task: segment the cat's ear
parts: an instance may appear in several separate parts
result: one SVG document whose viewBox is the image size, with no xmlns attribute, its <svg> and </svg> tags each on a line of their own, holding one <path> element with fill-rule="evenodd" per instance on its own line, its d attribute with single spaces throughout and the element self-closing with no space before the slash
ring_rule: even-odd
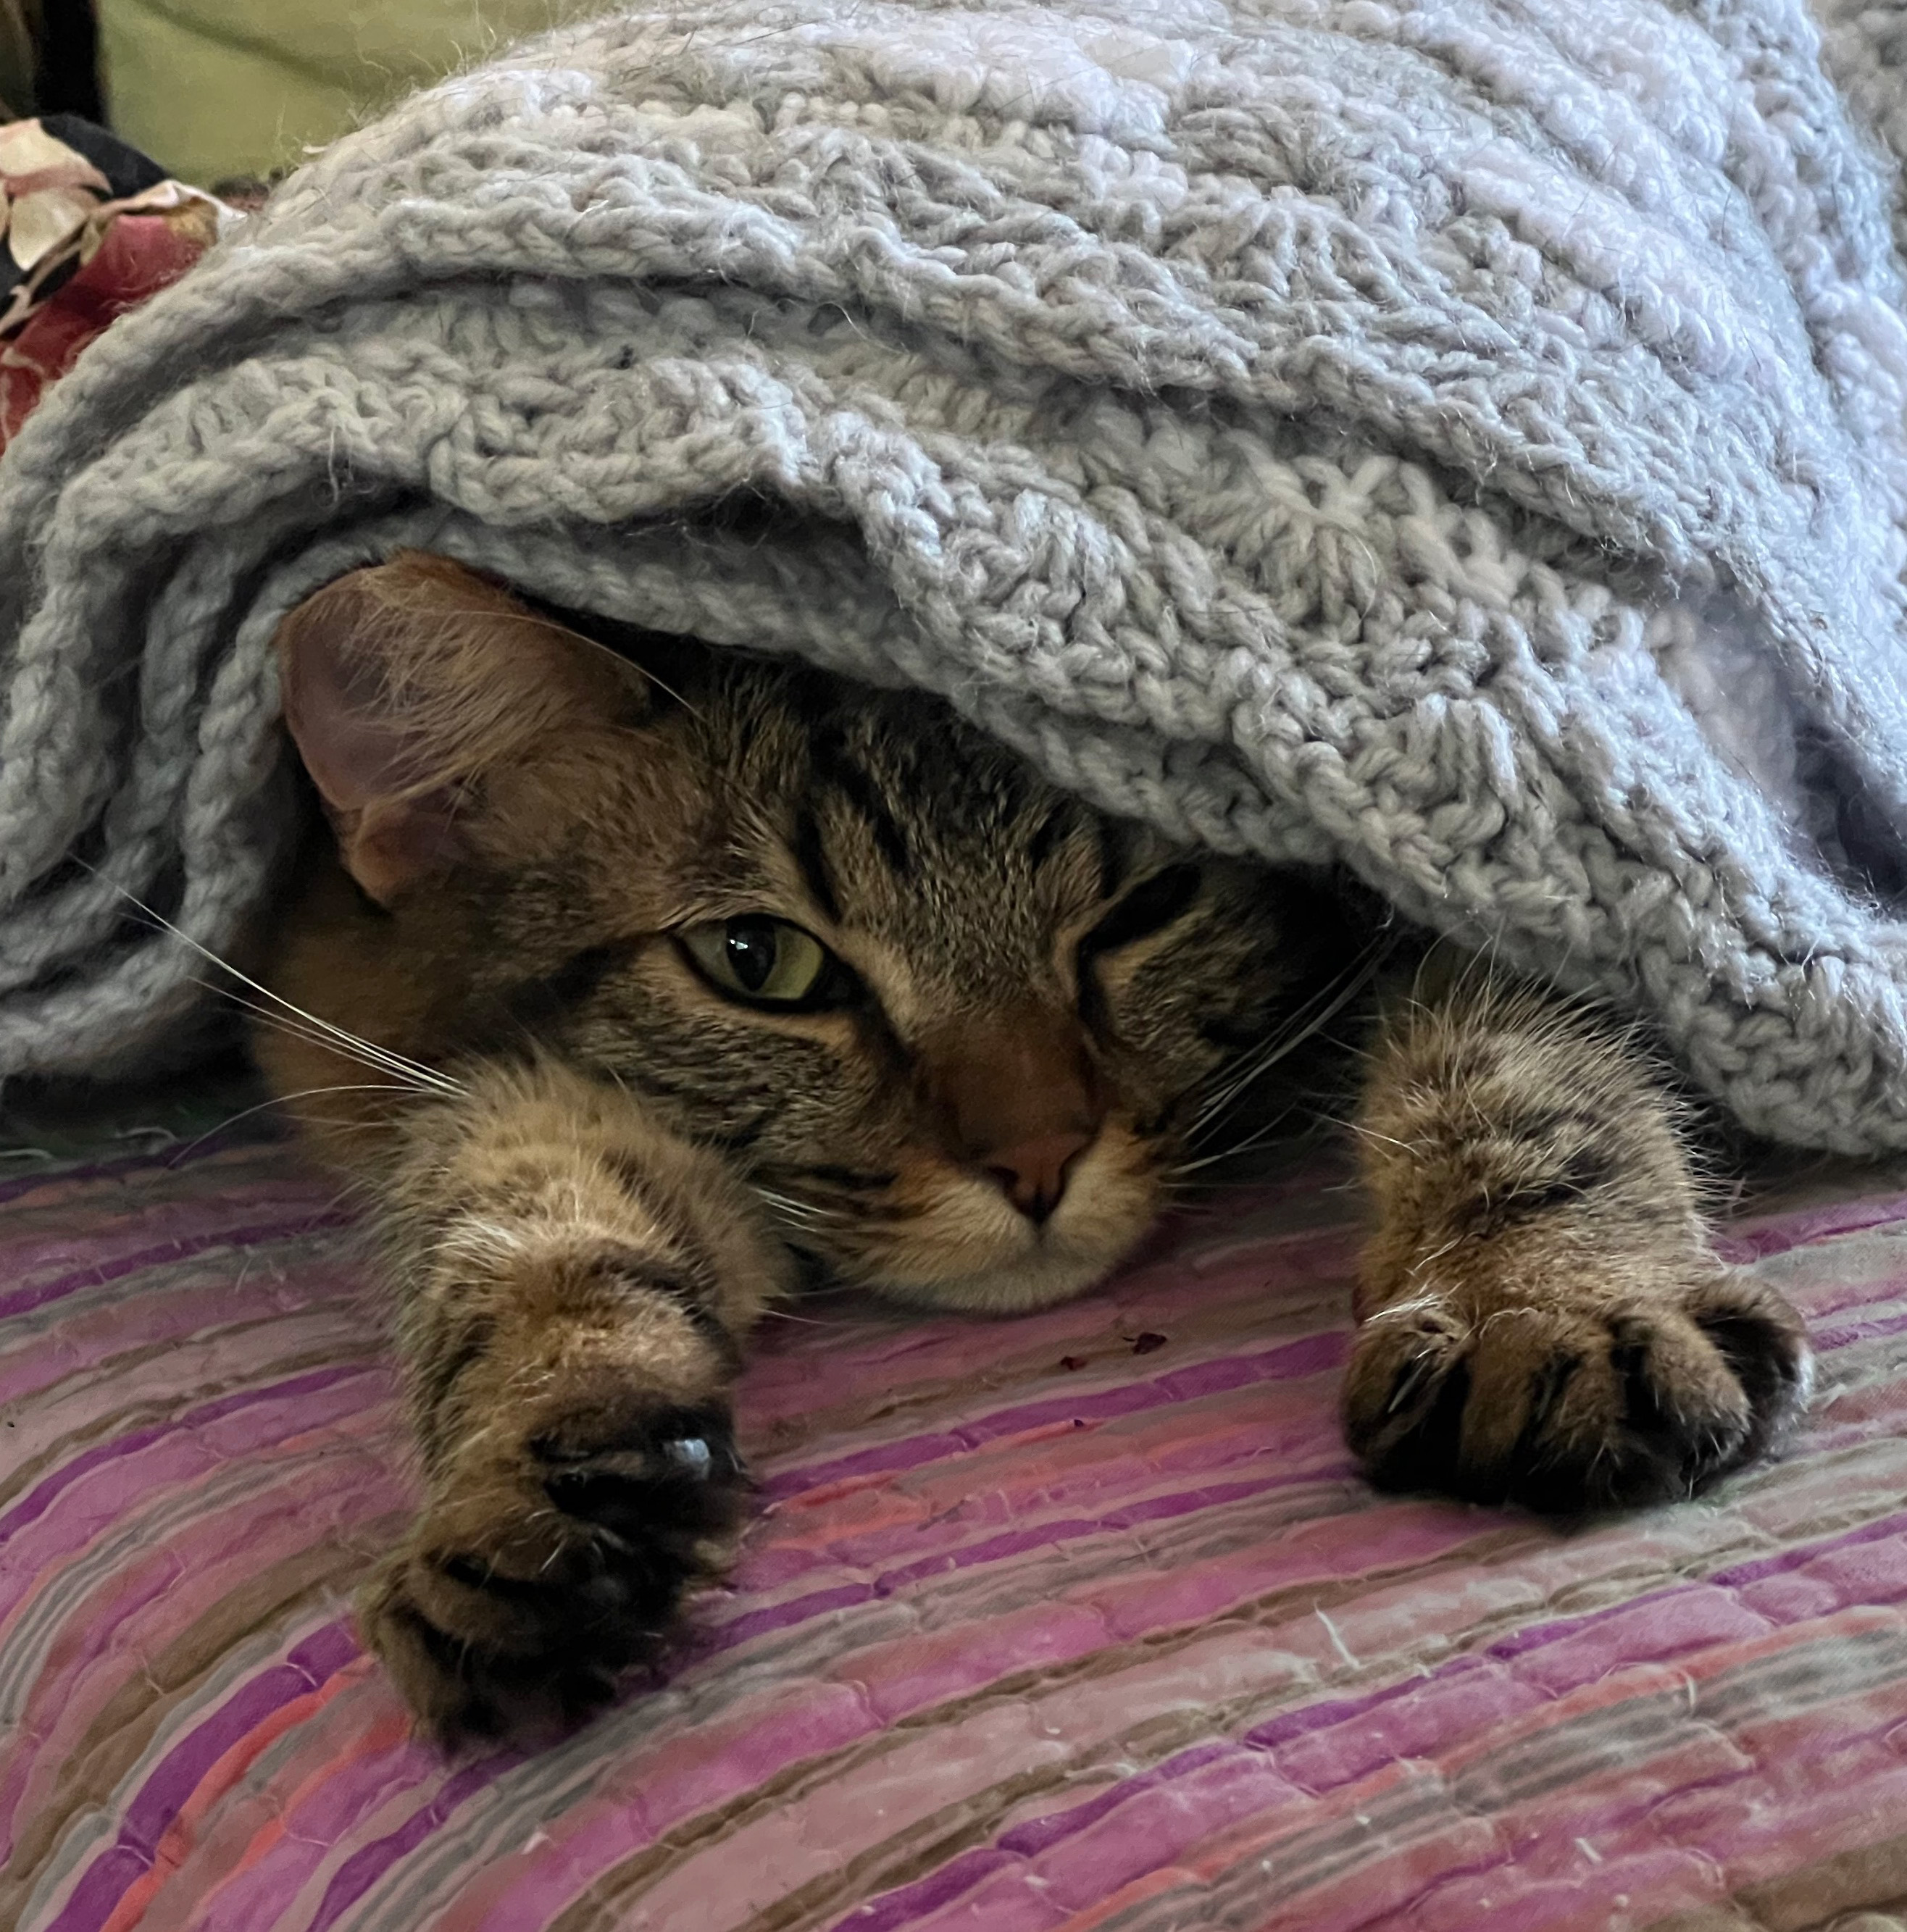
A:
<svg viewBox="0 0 1907 1932">
<path fill-rule="evenodd" d="M 530 610 L 491 580 L 441 558 L 409 553 L 335 580 L 290 613 L 276 638 L 285 722 L 334 828 L 344 866 L 374 901 L 389 905 L 421 879 L 445 871 L 467 854 L 486 775 L 533 755 L 539 742 L 579 727 L 599 728 L 629 712 L 640 679 L 605 650 Z"/>
</svg>

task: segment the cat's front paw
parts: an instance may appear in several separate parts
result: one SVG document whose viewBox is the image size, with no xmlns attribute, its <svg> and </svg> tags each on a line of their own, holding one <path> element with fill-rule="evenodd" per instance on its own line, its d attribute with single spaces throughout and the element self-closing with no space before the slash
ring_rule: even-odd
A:
<svg viewBox="0 0 1907 1932">
<path fill-rule="evenodd" d="M 608 1699 L 622 1671 L 654 1655 L 667 1640 L 686 1589 L 718 1574 L 744 1511 L 747 1487 L 724 1406 L 670 1406 L 642 1392 L 611 1388 L 539 1420 L 510 1441 L 481 1433 L 442 1478 L 404 1544 L 381 1563 L 359 1597 L 359 1626 L 425 1727 L 441 1740 L 515 1733 L 575 1722 Z"/>
<path fill-rule="evenodd" d="M 1812 1366 L 1801 1321 L 1782 1298 L 1700 1255 L 1639 1268 L 1626 1289 L 1622 1262 L 1554 1250 L 1546 1256 L 1476 1257 L 1379 1308 L 1359 1329 L 1347 1380 L 1343 1409 L 1348 1442 L 1380 1488 L 1441 1492 L 1480 1502 L 1513 1502 L 1544 1511 L 1569 1513 L 1686 1497 L 1772 1448 L 1805 1402 Z"/>
</svg>

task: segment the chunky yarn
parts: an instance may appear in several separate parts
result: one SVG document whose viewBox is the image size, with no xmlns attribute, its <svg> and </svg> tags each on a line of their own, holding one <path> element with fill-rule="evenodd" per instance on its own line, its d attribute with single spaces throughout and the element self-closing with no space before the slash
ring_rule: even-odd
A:
<svg viewBox="0 0 1907 1932">
<path fill-rule="evenodd" d="M 1907 928 L 1889 902 L 1907 872 L 1907 358 L 1889 144 L 1907 128 L 1892 7 L 1780 0 L 705 0 L 566 28 L 420 95 L 311 162 L 195 271 L 91 349 L 0 460 L 0 1073 L 127 1066 L 182 1038 L 206 968 L 259 904 L 294 828 L 268 643 L 281 614 L 330 576 L 408 544 L 464 557 L 562 605 L 932 688 L 1095 803 L 1223 850 L 1347 866 L 1416 919 L 1650 1012 L 1695 1076 L 1755 1130 L 1851 1151 L 1907 1146 Z"/>
</svg>

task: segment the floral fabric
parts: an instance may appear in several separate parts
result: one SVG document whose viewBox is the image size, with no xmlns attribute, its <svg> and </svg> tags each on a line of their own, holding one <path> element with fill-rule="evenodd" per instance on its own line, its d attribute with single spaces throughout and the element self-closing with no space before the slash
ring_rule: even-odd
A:
<svg viewBox="0 0 1907 1932">
<path fill-rule="evenodd" d="M 14 436 L 48 386 L 71 368 L 82 350 L 116 318 L 178 278 L 216 238 L 234 212 L 210 195 L 167 178 L 155 163 L 107 132 L 72 116 L 55 115 L 0 124 L 0 449 Z"/>
</svg>

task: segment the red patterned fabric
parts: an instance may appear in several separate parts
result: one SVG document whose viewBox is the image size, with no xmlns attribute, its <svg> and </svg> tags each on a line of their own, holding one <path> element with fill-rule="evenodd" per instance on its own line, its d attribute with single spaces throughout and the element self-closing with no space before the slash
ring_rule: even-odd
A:
<svg viewBox="0 0 1907 1932">
<path fill-rule="evenodd" d="M 84 347 L 116 319 L 179 278 L 216 238 L 231 212 L 201 191 L 160 178 L 154 165 L 100 130 L 62 116 L 0 125 L 0 450 L 17 432 L 50 384 L 70 369 Z"/>
</svg>

